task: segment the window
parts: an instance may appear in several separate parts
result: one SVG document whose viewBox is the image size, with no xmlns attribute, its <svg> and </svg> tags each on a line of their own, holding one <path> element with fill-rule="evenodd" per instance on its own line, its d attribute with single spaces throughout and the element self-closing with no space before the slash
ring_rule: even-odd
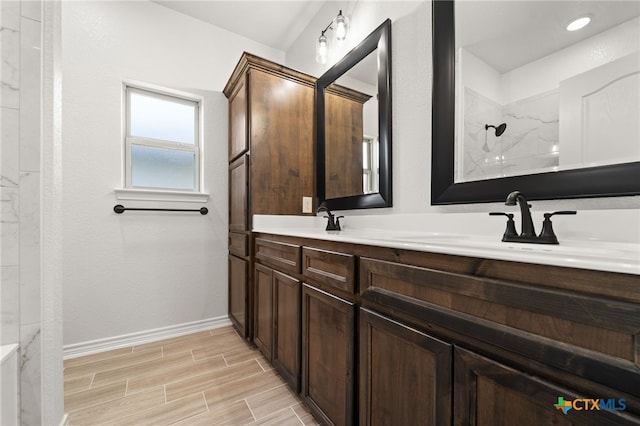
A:
<svg viewBox="0 0 640 426">
<path fill-rule="evenodd" d="M 129 189 L 148 189 L 171 190 L 200 192 L 200 101 L 197 97 L 168 91 L 164 92 L 125 85 L 126 112 L 125 151 L 125 186 Z"/>
<path fill-rule="evenodd" d="M 363 138 L 363 194 L 375 193 L 379 191 L 379 187 L 378 183 L 379 179 L 379 169 L 378 165 L 379 159 L 379 144 L 377 139 L 366 135 Z"/>
</svg>

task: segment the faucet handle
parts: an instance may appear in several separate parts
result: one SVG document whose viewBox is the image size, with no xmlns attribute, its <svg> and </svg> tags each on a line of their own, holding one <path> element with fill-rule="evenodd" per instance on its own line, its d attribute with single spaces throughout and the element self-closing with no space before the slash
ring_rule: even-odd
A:
<svg viewBox="0 0 640 426">
<path fill-rule="evenodd" d="M 557 237 L 554 232 L 552 223 L 550 218 L 555 215 L 574 215 L 578 213 L 575 211 L 558 211 L 551 213 L 544 213 L 544 218 L 542 230 L 539 236 L 540 242 L 551 244 L 559 244 Z"/>
<path fill-rule="evenodd" d="M 555 211 L 557 212 L 549 213 L 544 213 L 544 218 L 546 219 L 551 217 L 555 215 L 576 215 L 577 213 L 577 211 Z"/>
<path fill-rule="evenodd" d="M 507 216 L 507 221 L 506 228 L 503 236 L 502 241 L 510 241 L 511 238 L 517 236 L 517 232 L 515 228 L 515 223 L 513 219 L 515 215 L 511 213 L 497 212 L 490 212 L 489 215 L 494 216 Z"/>
</svg>

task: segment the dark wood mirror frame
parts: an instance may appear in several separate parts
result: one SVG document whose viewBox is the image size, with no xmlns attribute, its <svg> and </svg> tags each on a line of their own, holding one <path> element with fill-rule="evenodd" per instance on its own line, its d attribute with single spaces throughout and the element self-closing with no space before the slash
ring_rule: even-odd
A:
<svg viewBox="0 0 640 426">
<path fill-rule="evenodd" d="M 316 102 L 316 134 L 317 138 L 316 167 L 316 192 L 318 203 L 322 203 L 331 210 L 341 210 L 386 207 L 392 206 L 391 157 L 391 141 L 392 137 L 391 118 L 391 21 L 387 19 L 358 45 L 348 53 L 317 80 L 315 88 Z M 377 79 L 378 85 L 379 170 L 379 192 L 345 197 L 326 199 L 325 166 L 325 107 L 324 94 L 326 88 L 376 49 L 378 50 L 379 63 Z M 340 153 L 330 153 L 335 156 Z"/>
<path fill-rule="evenodd" d="M 518 190 L 526 194 L 528 199 L 536 200 L 640 195 L 640 162 L 636 162 L 508 177 L 461 183 L 454 183 L 454 125 L 455 103 L 455 35 L 454 4 L 453 0 L 433 1 L 433 84 L 431 205 L 491 202 L 503 202 L 511 191 Z"/>
</svg>

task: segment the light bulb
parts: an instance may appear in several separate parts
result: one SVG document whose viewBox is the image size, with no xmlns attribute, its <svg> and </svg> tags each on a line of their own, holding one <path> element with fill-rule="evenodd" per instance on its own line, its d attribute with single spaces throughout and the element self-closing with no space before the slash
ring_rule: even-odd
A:
<svg viewBox="0 0 640 426">
<path fill-rule="evenodd" d="M 335 20 L 335 35 L 337 40 L 342 41 L 346 39 L 348 34 L 348 19 L 344 15 L 343 16 L 341 10 Z"/>
<path fill-rule="evenodd" d="M 567 31 L 575 31 L 580 29 L 584 27 L 590 23 L 591 19 L 590 17 L 586 16 L 585 16 L 574 20 L 566 26 Z"/>
<path fill-rule="evenodd" d="M 328 41 L 326 36 L 322 33 L 318 40 L 316 47 L 316 60 L 318 63 L 325 64 L 327 59 L 328 53 Z"/>
</svg>

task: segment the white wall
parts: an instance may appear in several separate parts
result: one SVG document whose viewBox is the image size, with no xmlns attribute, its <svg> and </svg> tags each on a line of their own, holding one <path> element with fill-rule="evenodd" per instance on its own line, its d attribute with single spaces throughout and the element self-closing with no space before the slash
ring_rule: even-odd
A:
<svg viewBox="0 0 640 426">
<path fill-rule="evenodd" d="M 640 47 L 640 16 L 573 45 L 506 73 L 501 76 L 501 83 L 504 103 L 512 102 L 557 88 L 561 81 L 628 55 L 638 51 Z"/>
<path fill-rule="evenodd" d="M 227 316 L 227 101 L 220 92 L 244 50 L 275 61 L 284 62 L 283 53 L 150 2 L 83 1 L 62 3 L 63 139 L 63 211 L 64 341 L 66 345 L 214 318 Z M 121 187 L 122 159 L 122 80 L 133 80 L 205 94 L 204 190 L 210 193 L 209 214 L 132 212 L 116 215 L 112 209 L 116 203 L 132 207 L 200 208 L 202 204 L 137 201 L 122 202 L 115 199 L 114 189 Z"/>
<path fill-rule="evenodd" d="M 372 30 L 388 17 L 392 20 L 392 33 L 393 147 L 392 151 L 393 173 L 393 207 L 384 209 L 356 210 L 345 212 L 347 223 L 351 215 L 388 215 L 412 213 L 486 212 L 505 208 L 503 204 L 473 204 L 446 206 L 430 206 L 431 152 L 432 45 L 432 18 L 431 1 L 409 2 L 383 2 L 358 2 L 350 17 L 353 26 L 362 30 Z M 324 13 L 321 19 L 315 19 L 286 53 L 287 65 L 317 76 L 322 74 L 329 66 L 322 67 L 315 63 L 313 57 L 313 44 L 320 31 L 337 12 L 338 5 L 343 6 L 340 2 L 329 2 L 319 12 L 316 18 Z M 640 209 L 640 196 L 607 198 L 537 201 L 533 204 L 536 211 L 571 210 Z M 597 224 L 597 230 L 606 233 L 608 228 L 626 228 L 625 219 L 618 221 L 613 214 L 610 222 Z M 623 218 L 629 217 L 628 212 L 620 212 Z M 358 41 L 369 33 L 358 34 Z M 633 226 L 634 233 L 638 228 L 637 223 Z M 486 226 L 485 221 L 477 226 Z M 393 216 L 387 220 L 393 221 Z"/>
</svg>

